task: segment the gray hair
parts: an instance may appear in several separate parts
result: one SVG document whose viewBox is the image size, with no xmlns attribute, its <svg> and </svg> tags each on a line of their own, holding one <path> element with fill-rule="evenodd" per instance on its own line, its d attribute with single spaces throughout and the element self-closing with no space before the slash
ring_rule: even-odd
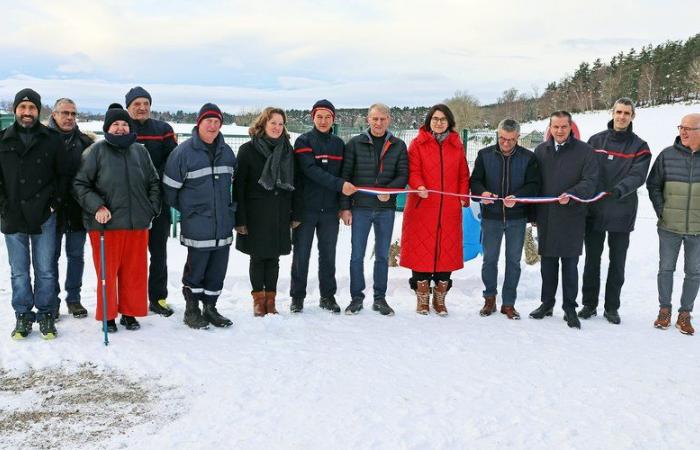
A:
<svg viewBox="0 0 700 450">
<path fill-rule="evenodd" d="M 368 109 L 368 115 L 374 110 L 375 110 L 383 114 L 390 115 L 390 109 L 386 104 L 380 103 L 373 103 Z"/>
<path fill-rule="evenodd" d="M 65 103 L 70 104 L 76 107 L 77 108 L 76 104 L 75 103 L 72 99 L 68 98 L 59 98 L 55 103 L 53 109 L 54 110 L 56 110 L 60 105 Z"/>
<path fill-rule="evenodd" d="M 635 105 L 633 101 L 633 100 L 628 97 L 621 97 L 614 102 L 613 107 L 613 111 L 615 106 L 615 105 L 620 104 L 630 106 L 632 114 L 635 114 Z"/>
<path fill-rule="evenodd" d="M 515 120 L 511 118 L 507 118 L 500 121 L 496 129 L 507 132 L 515 132 L 520 133 L 520 124 Z"/>
</svg>

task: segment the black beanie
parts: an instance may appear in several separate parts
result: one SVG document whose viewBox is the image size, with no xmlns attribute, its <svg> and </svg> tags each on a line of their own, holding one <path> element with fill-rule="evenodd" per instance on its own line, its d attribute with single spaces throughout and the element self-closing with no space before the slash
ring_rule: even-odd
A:
<svg viewBox="0 0 700 450">
<path fill-rule="evenodd" d="M 311 113 L 312 121 L 318 109 L 325 109 L 330 111 L 333 117 L 334 120 L 335 118 L 335 108 L 333 104 L 329 101 L 325 99 L 323 99 L 318 101 L 313 105 Z"/>
<path fill-rule="evenodd" d="M 211 117 L 218 118 L 223 125 L 223 115 L 221 111 L 218 106 L 212 103 L 206 103 L 200 108 L 197 119 L 197 126 L 199 126 L 200 122 L 205 119 Z"/>
<path fill-rule="evenodd" d="M 103 130 L 106 134 L 109 128 L 114 121 L 122 120 L 128 123 L 130 128 L 130 132 L 134 132 L 134 125 L 132 120 L 127 111 L 122 108 L 118 103 L 113 103 L 110 107 L 105 114 L 105 118 L 103 126 Z"/>
<path fill-rule="evenodd" d="M 41 111 L 41 99 L 39 94 L 35 91 L 29 88 L 26 88 L 19 91 L 16 95 L 14 101 L 13 108 L 13 112 L 17 110 L 18 105 L 24 101 L 28 101 L 32 103 L 36 106 L 39 111 Z"/>
<path fill-rule="evenodd" d="M 145 89 L 140 86 L 136 86 L 127 92 L 125 99 L 126 108 L 128 108 L 131 103 L 137 98 L 142 97 L 148 99 L 149 103 L 152 104 L 152 100 L 151 96 Z"/>
</svg>

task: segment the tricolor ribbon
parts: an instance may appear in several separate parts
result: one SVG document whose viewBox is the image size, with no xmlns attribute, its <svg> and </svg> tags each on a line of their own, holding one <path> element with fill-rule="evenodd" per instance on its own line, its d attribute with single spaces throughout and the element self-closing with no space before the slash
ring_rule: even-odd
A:
<svg viewBox="0 0 700 450">
<path fill-rule="evenodd" d="M 435 194 L 482 200 L 503 201 L 503 197 L 490 197 L 455 193 L 429 189 L 425 190 L 385 188 L 377 187 L 357 187 L 358 192 L 374 195 L 385 194 L 391 194 L 414 193 L 426 192 Z M 551 203 L 559 201 L 559 197 L 514 197 L 507 200 L 513 200 L 518 203 L 526 203 L 530 204 L 543 203 Z M 609 194 L 605 192 L 601 192 L 589 199 L 583 199 L 574 195 L 568 194 L 571 199 L 581 203 L 592 203 L 597 201 Z"/>
</svg>

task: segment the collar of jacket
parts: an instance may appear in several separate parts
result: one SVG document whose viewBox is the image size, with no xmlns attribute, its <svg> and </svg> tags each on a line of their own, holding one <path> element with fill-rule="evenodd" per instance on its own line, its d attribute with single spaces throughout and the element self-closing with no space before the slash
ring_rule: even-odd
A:
<svg viewBox="0 0 700 450">
<path fill-rule="evenodd" d="M 329 140 L 333 137 L 332 129 L 325 133 L 320 131 L 314 126 L 311 131 L 313 133 L 320 139 L 325 140 Z"/>
<path fill-rule="evenodd" d="M 11 139 L 21 139 L 16 128 L 18 125 L 16 121 L 15 123 L 4 130 L 2 138 L 3 141 Z M 43 135 L 48 135 L 51 133 L 59 133 L 56 131 L 51 129 L 39 122 L 36 125 L 37 128 L 34 132 L 36 136 Z"/>
<path fill-rule="evenodd" d="M 616 140 L 625 140 L 633 134 L 633 124 L 631 121 L 626 130 L 622 131 L 618 131 L 614 129 L 614 120 L 610 120 L 607 125 L 607 127 L 611 137 Z"/>
<path fill-rule="evenodd" d="M 678 150 L 682 152 L 688 153 L 692 155 L 693 151 L 688 147 L 684 146 L 681 141 L 680 136 L 677 136 L 674 141 L 674 143 L 673 147 Z M 700 151 L 698 151 L 694 153 L 700 153 Z"/>
<path fill-rule="evenodd" d="M 560 150 L 565 150 L 570 147 L 572 143 L 576 140 L 572 131 L 568 137 L 566 141 L 562 144 L 562 149 Z M 547 145 L 554 151 L 555 147 L 556 144 L 553 135 L 549 140 Z"/>
<path fill-rule="evenodd" d="M 367 129 L 361 133 L 361 136 L 365 137 L 366 139 L 364 143 L 371 144 L 372 144 L 372 135 L 370 134 L 370 130 L 369 128 Z M 385 139 L 383 147 L 385 146 L 387 142 L 391 142 L 393 144 L 396 140 L 395 136 L 388 130 L 387 129 Z"/>
<path fill-rule="evenodd" d="M 513 156 L 517 153 L 522 151 L 523 147 L 520 147 L 522 146 L 516 144 L 511 153 L 507 155 L 504 154 L 500 148 L 500 146 L 497 142 L 494 147 L 494 151 L 504 157 L 508 157 Z"/>
<path fill-rule="evenodd" d="M 192 146 L 194 149 L 206 152 L 207 154 L 209 151 L 205 144 L 201 139 L 198 133 L 198 128 L 196 125 L 191 132 Z M 219 154 L 225 142 L 222 135 L 220 131 L 216 138 L 216 146 L 215 155 Z"/>
<path fill-rule="evenodd" d="M 416 137 L 417 143 L 422 144 L 426 142 L 433 141 L 437 143 L 437 140 L 433 136 L 431 131 L 424 128 L 426 127 L 421 127 L 417 136 Z M 448 143 L 454 144 L 458 143 L 461 145 L 459 135 L 455 130 L 451 130 L 446 138 L 443 142 L 443 144 Z"/>
</svg>

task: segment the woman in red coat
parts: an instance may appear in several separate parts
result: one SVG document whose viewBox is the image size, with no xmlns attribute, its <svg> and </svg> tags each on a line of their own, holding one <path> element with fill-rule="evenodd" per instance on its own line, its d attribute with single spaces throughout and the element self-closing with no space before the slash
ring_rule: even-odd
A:
<svg viewBox="0 0 700 450">
<path fill-rule="evenodd" d="M 434 281 L 433 298 L 433 307 L 436 313 L 442 316 L 448 315 L 445 305 L 446 294 L 451 286 L 451 272 L 463 268 L 462 225 L 462 207 L 469 204 L 468 198 L 427 192 L 409 194 L 403 216 L 400 265 L 412 269 L 411 288 L 417 293 L 417 314 L 429 314 L 430 282 Z M 409 165 L 409 185 L 411 189 L 423 191 L 432 190 L 466 195 L 469 191 L 469 173 L 464 148 L 455 127 L 454 115 L 446 105 L 438 104 L 430 109 L 417 137 L 413 140 L 408 149 Z"/>
</svg>

